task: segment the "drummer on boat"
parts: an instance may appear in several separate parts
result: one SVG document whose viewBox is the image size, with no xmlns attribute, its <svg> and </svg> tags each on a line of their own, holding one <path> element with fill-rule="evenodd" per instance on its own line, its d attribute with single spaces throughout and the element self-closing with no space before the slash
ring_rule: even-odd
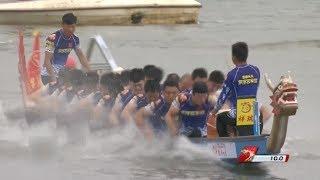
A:
<svg viewBox="0 0 320 180">
<path fill-rule="evenodd" d="M 237 113 L 241 113 L 237 111 L 237 103 L 238 99 L 243 98 L 252 98 L 256 99 L 258 89 L 260 80 L 260 71 L 258 67 L 248 64 L 247 65 L 248 49 L 248 45 L 244 42 L 238 42 L 232 45 L 232 60 L 236 67 L 229 72 L 226 79 L 221 93 L 219 97 L 215 106 L 214 110 L 212 111 L 214 116 L 217 116 L 217 129 L 220 137 L 224 137 L 228 136 L 227 127 L 228 125 L 232 126 L 236 126 L 237 131 L 239 136 L 253 135 L 253 124 L 237 125 Z M 227 100 L 230 102 L 230 111 L 217 114 Z M 250 122 L 253 122 L 252 118 Z"/>
<path fill-rule="evenodd" d="M 44 85 L 48 84 L 50 82 L 56 82 L 57 74 L 58 76 L 59 71 L 65 67 L 68 56 L 73 49 L 78 57 L 81 64 L 85 69 L 86 71 L 90 70 L 87 58 L 86 57 L 80 48 L 80 42 L 78 37 L 74 34 L 76 26 L 77 21 L 77 17 L 71 13 L 66 13 L 62 18 L 62 28 L 49 36 L 46 40 L 45 51 L 45 58 L 43 67 L 41 71 L 41 78 Z"/>
</svg>

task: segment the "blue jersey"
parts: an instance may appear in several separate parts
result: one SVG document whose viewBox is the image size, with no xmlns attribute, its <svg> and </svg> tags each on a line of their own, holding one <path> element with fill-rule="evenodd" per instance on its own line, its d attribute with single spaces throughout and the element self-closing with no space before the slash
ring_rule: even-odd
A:
<svg viewBox="0 0 320 180">
<path fill-rule="evenodd" d="M 180 130 L 180 131 L 183 135 L 185 130 L 190 130 L 192 131 L 197 130 L 201 132 L 201 136 L 206 136 L 207 134 L 207 125 L 206 127 L 208 113 L 209 113 L 211 105 L 207 102 L 203 104 L 200 106 L 194 105 L 192 104 L 191 95 L 189 95 L 187 100 L 183 102 L 178 102 L 177 98 L 173 103 L 173 106 L 179 109 L 180 111 L 180 115 L 182 126 Z"/>
<path fill-rule="evenodd" d="M 75 96 L 75 92 L 71 90 L 66 90 L 66 94 L 65 98 L 66 96 L 66 101 L 69 103 L 72 101 Z"/>
<path fill-rule="evenodd" d="M 137 95 L 132 98 L 131 99 L 129 103 L 127 103 L 127 105 L 130 104 L 134 105 L 136 109 L 136 111 L 146 106 L 147 104 L 148 106 L 148 101 L 146 97 L 147 96 L 142 95 L 144 94 L 140 94 L 138 95 Z"/>
<path fill-rule="evenodd" d="M 92 99 L 92 104 L 95 106 L 99 103 L 100 99 L 104 98 L 103 97 L 102 93 L 99 91 L 98 91 L 94 93 Z"/>
<path fill-rule="evenodd" d="M 51 61 L 53 68 L 53 69 L 56 74 L 57 75 L 60 70 L 65 66 L 68 56 L 73 49 L 75 49 L 79 48 L 80 44 L 79 39 L 76 35 L 72 35 L 69 37 L 65 36 L 62 30 L 59 30 L 49 36 L 46 40 L 46 43 L 45 48 L 47 52 L 53 53 L 53 58 Z M 48 75 L 47 71 L 45 67 L 44 66 L 41 72 L 41 75 L 47 76 Z"/>
<path fill-rule="evenodd" d="M 99 105 L 103 106 L 106 110 L 111 110 L 114 104 L 115 100 L 114 98 L 108 97 L 104 97 L 102 98 L 101 98 L 98 104 Z"/>
<path fill-rule="evenodd" d="M 145 110 L 151 115 L 149 118 L 149 122 L 155 131 L 155 132 L 159 132 L 163 131 L 167 129 L 166 123 L 164 118 L 168 111 L 171 105 L 164 100 L 164 98 L 161 98 L 161 99 L 154 103 L 153 102 L 149 104 L 145 107 Z"/>
<path fill-rule="evenodd" d="M 137 107 L 136 105 L 136 110 L 142 109 L 141 108 L 146 106 L 148 103 L 147 98 L 144 96 L 136 96 L 137 98 L 136 103 Z"/>
<path fill-rule="evenodd" d="M 126 91 L 128 92 L 120 93 L 120 101 L 122 106 L 121 108 L 121 112 L 125 107 L 130 101 L 134 96 L 135 95 L 131 92 L 133 91 Z"/>
<path fill-rule="evenodd" d="M 99 91 L 97 91 L 95 92 L 88 95 L 87 94 L 85 98 L 89 100 L 93 106 L 99 105 L 98 104 L 103 97 L 102 93 Z"/>
<path fill-rule="evenodd" d="M 255 97 L 257 96 L 257 92 L 260 80 L 260 72 L 258 68 L 258 67 L 251 65 L 247 64 L 247 65 L 238 66 L 229 72 L 225 81 L 224 84 L 223 88 L 219 97 L 216 104 L 215 109 L 216 112 L 221 109 L 221 108 L 227 99 L 230 101 L 231 109 L 231 113 L 229 114 L 233 117 L 236 117 L 236 108 L 237 98 L 240 97 Z"/>
<path fill-rule="evenodd" d="M 180 93 L 188 94 L 191 94 L 192 92 L 192 88 L 189 88 L 184 90 Z"/>
<path fill-rule="evenodd" d="M 103 97 L 102 93 L 99 91 L 95 91 L 97 92 L 94 92 L 86 96 L 88 97 L 85 97 L 89 99 L 89 100 L 92 104 L 94 106 L 98 105 L 98 104 Z"/>
</svg>

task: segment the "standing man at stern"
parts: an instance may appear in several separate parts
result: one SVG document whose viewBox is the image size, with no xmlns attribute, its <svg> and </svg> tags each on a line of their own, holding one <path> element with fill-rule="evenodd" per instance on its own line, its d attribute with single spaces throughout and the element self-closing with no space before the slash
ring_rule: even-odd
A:
<svg viewBox="0 0 320 180">
<path fill-rule="evenodd" d="M 260 72 L 258 67 L 248 64 L 247 65 L 248 49 L 248 45 L 244 42 L 238 42 L 232 45 L 232 60 L 236 67 L 229 72 L 223 86 L 223 88 L 212 113 L 217 117 L 217 129 L 220 137 L 228 136 L 227 126 L 236 126 L 237 132 L 239 136 L 253 135 L 253 124 L 245 125 L 237 125 L 237 118 L 237 110 L 237 105 L 238 99 L 247 98 L 251 98 L 256 99 L 258 89 L 260 80 Z M 226 100 L 229 100 L 231 108 L 230 112 L 219 113 L 218 112 L 222 107 Z M 217 113 L 219 114 L 216 116 Z"/>
<path fill-rule="evenodd" d="M 41 78 L 44 85 L 45 85 L 51 82 L 56 82 L 57 75 L 61 69 L 63 69 L 66 63 L 68 56 L 73 49 L 78 57 L 80 62 L 87 72 L 90 70 L 88 61 L 86 57 L 80 48 L 80 42 L 78 37 L 74 34 L 76 26 L 77 21 L 77 17 L 72 13 L 68 13 L 62 16 L 62 29 L 59 30 L 53 33 L 46 39 L 45 50 L 45 58 L 42 70 L 41 71 Z"/>
</svg>

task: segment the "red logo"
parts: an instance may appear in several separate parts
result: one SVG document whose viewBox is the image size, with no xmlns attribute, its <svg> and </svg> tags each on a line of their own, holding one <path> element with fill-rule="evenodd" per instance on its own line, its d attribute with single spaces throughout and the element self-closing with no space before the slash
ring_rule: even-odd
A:
<svg viewBox="0 0 320 180">
<path fill-rule="evenodd" d="M 256 146 L 245 146 L 241 151 L 239 156 L 238 157 L 238 162 L 240 163 L 251 162 L 254 156 L 255 156 L 258 149 Z"/>
</svg>

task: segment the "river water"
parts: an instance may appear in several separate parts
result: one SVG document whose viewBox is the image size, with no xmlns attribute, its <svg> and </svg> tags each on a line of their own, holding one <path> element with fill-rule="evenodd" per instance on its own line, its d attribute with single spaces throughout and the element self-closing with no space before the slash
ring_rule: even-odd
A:
<svg viewBox="0 0 320 180">
<path fill-rule="evenodd" d="M 291 154 L 289 162 L 284 164 L 266 163 L 251 167 L 233 166 L 220 162 L 207 151 L 195 146 L 183 138 L 158 140 L 152 143 L 145 142 L 133 126 L 85 135 L 85 140 L 80 143 L 67 143 L 68 136 L 63 132 L 56 131 L 50 121 L 31 128 L 26 125 L 23 117 L 8 118 L 4 113 L 16 108 L 15 116 L 21 115 L 22 105 L 17 72 L 17 26 L 0 26 L 0 55 L 1 59 L 0 74 L 0 170 L 0 179 L 45 179 L 49 180 L 66 179 L 177 179 L 319 179 L 317 171 L 320 158 L 319 122 L 316 115 L 319 99 L 317 95 L 320 80 L 319 61 L 320 40 L 319 36 L 320 22 L 320 0 L 285 0 L 281 1 L 247 0 L 207 0 L 202 2 L 203 6 L 198 25 L 174 25 L 78 27 L 77 32 L 81 40 L 82 49 L 86 49 L 89 38 L 95 34 L 101 34 L 107 41 L 118 64 L 123 67 L 140 67 L 146 64 L 155 64 L 162 67 L 166 73 L 175 72 L 181 74 L 197 67 L 205 67 L 210 71 L 216 69 L 227 71 L 231 62 L 230 45 L 239 40 L 248 42 L 250 49 L 249 62 L 257 65 L 275 81 L 285 72 L 290 71 L 299 87 L 299 110 L 296 116 L 289 119 L 287 140 L 282 152 Z M 56 30 L 58 26 L 47 27 L 43 26 L 31 27 L 24 27 L 26 38 L 26 48 L 30 52 L 33 30 L 42 31 L 42 40 L 50 33 Z M 269 92 L 262 82 L 259 94 L 260 101 L 269 104 Z M 271 120 L 264 129 L 270 130 Z"/>
</svg>

